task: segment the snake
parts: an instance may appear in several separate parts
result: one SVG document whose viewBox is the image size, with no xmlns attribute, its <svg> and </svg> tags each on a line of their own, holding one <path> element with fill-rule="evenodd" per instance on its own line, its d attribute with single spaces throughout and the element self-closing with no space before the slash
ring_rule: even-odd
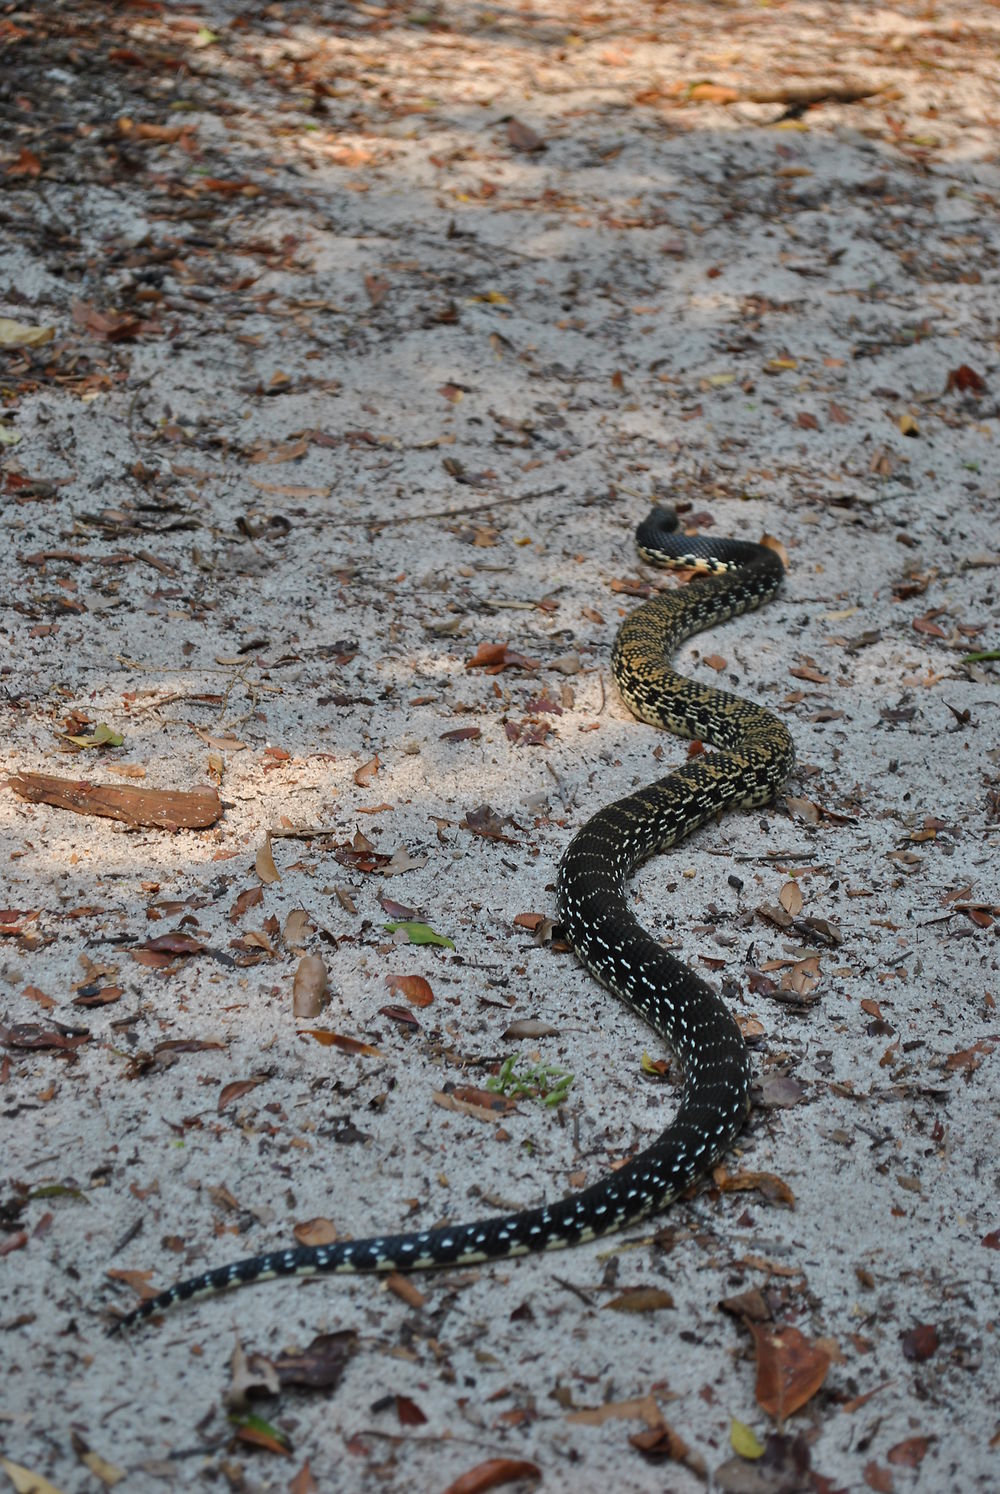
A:
<svg viewBox="0 0 1000 1494">
<path fill-rule="evenodd" d="M 719 994 L 640 925 L 630 905 L 628 884 L 636 868 L 650 856 L 675 845 L 726 809 L 764 806 L 778 794 L 794 762 L 793 740 L 782 722 L 758 704 L 673 671 L 668 660 L 681 642 L 696 633 L 758 607 L 777 595 L 785 570 L 776 548 L 751 541 L 683 533 L 674 510 L 656 506 L 635 532 L 639 556 L 652 565 L 691 571 L 690 585 L 656 590 L 622 621 L 613 645 L 612 670 L 622 700 L 637 719 L 699 743 L 679 768 L 598 810 L 573 837 L 560 862 L 556 886 L 558 916 L 562 934 L 591 975 L 638 1013 L 674 1052 L 683 1076 L 679 1107 L 659 1137 L 612 1173 L 555 1203 L 464 1224 L 277 1250 L 213 1268 L 151 1296 L 113 1322 L 113 1334 L 181 1302 L 272 1278 L 459 1267 L 562 1248 L 608 1235 L 666 1207 L 716 1164 L 737 1138 L 750 1111 L 751 1065 L 740 1027 Z"/>
</svg>

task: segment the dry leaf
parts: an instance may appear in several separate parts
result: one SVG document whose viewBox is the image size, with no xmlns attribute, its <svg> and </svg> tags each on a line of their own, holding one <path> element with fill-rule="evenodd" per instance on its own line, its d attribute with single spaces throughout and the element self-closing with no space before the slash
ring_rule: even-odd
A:
<svg viewBox="0 0 1000 1494">
<path fill-rule="evenodd" d="M 92 1450 L 81 1435 L 74 1428 L 70 1434 L 73 1449 L 87 1468 L 109 1488 L 113 1487 L 126 1477 L 126 1472 Z"/>
<path fill-rule="evenodd" d="M 535 131 L 521 122 L 516 118 L 511 118 L 507 125 L 507 136 L 512 147 L 519 152 L 530 153 L 540 152 L 546 149 L 545 142 Z"/>
<path fill-rule="evenodd" d="M 769 1202 L 778 1202 L 794 1208 L 795 1199 L 791 1188 L 781 1179 L 774 1174 L 762 1172 L 742 1172 L 731 1174 L 721 1164 L 713 1170 L 712 1177 L 715 1184 L 723 1192 L 757 1191 Z"/>
<path fill-rule="evenodd" d="M 295 973 L 293 984 L 293 1016 L 303 1018 L 314 1019 L 322 1008 L 328 982 L 326 967 L 320 957 L 307 955 L 301 959 Z"/>
<path fill-rule="evenodd" d="M 11 1461 L 4 1457 L 0 1457 L 0 1468 L 10 1479 L 16 1494 L 62 1494 L 57 1487 L 41 1475 Z"/>
<path fill-rule="evenodd" d="M 480 1463 L 461 1475 L 443 1490 L 441 1494 L 483 1494 L 487 1491 L 520 1479 L 541 1477 L 541 1468 L 529 1461 L 510 1458 L 493 1458 Z"/>
<path fill-rule="evenodd" d="M 308 1457 L 302 1466 L 289 1483 L 289 1494 L 320 1494 L 320 1487 L 312 1473 Z"/>
<path fill-rule="evenodd" d="M 825 1380 L 832 1358 L 829 1349 L 811 1342 L 797 1329 L 791 1326 L 769 1326 L 751 1323 L 750 1328 L 755 1344 L 757 1363 L 755 1394 L 758 1403 L 765 1412 L 780 1424 L 815 1395 Z"/>
<path fill-rule="evenodd" d="M 914 1436 L 894 1445 L 887 1453 L 887 1461 L 897 1466 L 912 1467 L 918 1467 L 929 1449 L 930 1439 L 925 1436 Z"/>
<path fill-rule="evenodd" d="M 353 1330 L 347 1329 L 317 1335 L 303 1351 L 279 1353 L 274 1360 L 274 1367 L 281 1385 L 290 1385 L 330 1391 L 335 1388 L 342 1377 L 348 1361 L 357 1348 L 357 1333 Z"/>
<path fill-rule="evenodd" d="M 734 88 L 709 82 L 700 82 L 690 86 L 686 96 L 690 101 L 729 104 L 740 100 L 740 91 Z"/>
<path fill-rule="evenodd" d="M 385 981 L 390 990 L 401 994 L 413 1005 L 419 1008 L 425 1008 L 433 1002 L 433 992 L 429 983 L 424 977 L 417 975 L 387 975 Z"/>
<path fill-rule="evenodd" d="M 300 1032 L 301 1037 L 311 1037 L 324 1046 L 334 1046 L 343 1051 L 350 1054 L 363 1056 L 382 1057 L 381 1052 L 375 1047 L 360 1040 L 339 1034 L 330 1030 L 318 1029 L 305 1029 Z"/>
<path fill-rule="evenodd" d="M 802 911 L 803 903 L 802 891 L 796 882 L 791 881 L 783 885 L 779 892 L 779 902 L 786 912 L 795 918 Z"/>
<path fill-rule="evenodd" d="M 314 927 L 309 914 L 303 909 L 293 909 L 288 915 L 282 930 L 282 941 L 286 947 L 293 948 L 301 943 L 312 931 Z"/>
<path fill-rule="evenodd" d="M 919 1324 L 900 1337 L 904 1357 L 913 1362 L 922 1362 L 932 1357 L 939 1347 L 938 1333 L 935 1324 Z"/>
<path fill-rule="evenodd" d="M 217 1110 L 220 1114 L 231 1104 L 260 1085 L 265 1082 L 266 1076 L 261 1075 L 238 1081 L 233 1081 L 225 1085 L 220 1092 L 217 1106 Z"/>
<path fill-rule="evenodd" d="M 596 1408 L 584 1408 L 573 1411 L 566 1419 L 571 1423 L 594 1426 L 603 1425 L 606 1421 L 616 1419 L 642 1419 L 651 1429 L 662 1425 L 662 1413 L 654 1396 L 650 1393 L 642 1397 L 638 1397 L 618 1402 L 608 1402 Z"/>
<path fill-rule="evenodd" d="M 293 1234 L 300 1245 L 312 1247 L 326 1246 L 336 1242 L 338 1235 L 336 1228 L 331 1220 L 321 1217 L 317 1217 L 295 1225 L 293 1229 Z"/>
<path fill-rule="evenodd" d="M 821 814 L 819 806 L 813 801 L 807 799 L 790 796 L 786 796 L 785 802 L 789 812 L 793 817 L 807 824 L 816 824 L 820 822 Z"/>
<path fill-rule="evenodd" d="M 770 549 L 778 555 L 786 572 L 790 569 L 790 559 L 785 545 L 775 536 L 766 533 L 761 536 L 760 543 L 763 547 Z"/>
<path fill-rule="evenodd" d="M 386 1287 L 412 1308 L 419 1309 L 425 1305 L 427 1299 L 416 1286 L 412 1278 L 399 1272 L 391 1272 L 385 1280 Z"/>
<path fill-rule="evenodd" d="M 368 787 L 379 770 L 381 765 L 377 753 L 372 759 L 356 770 L 353 776 L 355 784 L 360 787 Z"/>
<path fill-rule="evenodd" d="M 647 1312 L 674 1307 L 674 1300 L 669 1291 L 658 1287 L 648 1286 L 627 1290 L 604 1305 L 606 1309 L 627 1312 Z"/>
<path fill-rule="evenodd" d="M 280 876 L 275 865 L 271 848 L 271 839 L 268 833 L 262 846 L 258 849 L 255 860 L 255 871 L 263 884 L 268 884 L 280 881 Z"/>
</svg>

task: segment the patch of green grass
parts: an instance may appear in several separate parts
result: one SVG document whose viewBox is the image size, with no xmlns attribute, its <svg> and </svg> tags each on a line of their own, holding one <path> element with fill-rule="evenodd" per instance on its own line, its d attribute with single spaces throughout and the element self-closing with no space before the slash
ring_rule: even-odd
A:
<svg viewBox="0 0 1000 1494">
<path fill-rule="evenodd" d="M 529 1064 L 516 1068 L 521 1059 L 519 1054 L 512 1054 L 505 1060 L 497 1074 L 488 1080 L 486 1086 L 489 1091 L 507 1096 L 530 1098 L 547 1107 L 553 1107 L 562 1103 L 568 1098 L 569 1090 L 574 1080 L 574 1075 L 557 1065 L 541 1064 Z"/>
</svg>

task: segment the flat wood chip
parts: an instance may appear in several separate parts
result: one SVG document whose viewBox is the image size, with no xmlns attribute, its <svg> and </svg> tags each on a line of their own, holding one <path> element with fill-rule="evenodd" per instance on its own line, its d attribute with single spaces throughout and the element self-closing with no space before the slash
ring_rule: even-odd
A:
<svg viewBox="0 0 1000 1494">
<path fill-rule="evenodd" d="M 9 786 L 22 798 L 33 803 L 46 803 L 81 814 L 109 817 L 137 827 L 154 827 L 172 830 L 202 828 L 212 825 L 222 816 L 223 808 L 217 793 L 212 787 L 185 792 L 91 783 L 86 780 L 74 780 L 46 774 L 22 773 L 8 780 Z"/>
</svg>

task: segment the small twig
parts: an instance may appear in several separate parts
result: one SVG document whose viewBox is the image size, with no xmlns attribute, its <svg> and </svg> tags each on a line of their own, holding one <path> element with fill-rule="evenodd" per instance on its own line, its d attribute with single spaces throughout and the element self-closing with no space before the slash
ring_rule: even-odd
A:
<svg viewBox="0 0 1000 1494">
<path fill-rule="evenodd" d="M 307 839 L 338 835 L 342 836 L 345 832 L 343 827 L 322 827 L 294 826 L 290 827 L 272 828 L 267 832 L 271 838 L 298 838 Z"/>
<path fill-rule="evenodd" d="M 589 1307 L 593 1308 L 594 1304 L 592 1297 L 588 1294 L 587 1289 L 582 1288 L 570 1281 L 557 1275 L 553 1275 L 552 1279 L 558 1284 L 575 1295 Z"/>
<path fill-rule="evenodd" d="M 364 526 L 385 527 L 466 516 L 488 511 L 496 507 L 516 505 L 565 492 L 566 484 L 560 484 L 545 490 L 537 490 L 524 494 L 495 498 L 488 502 L 451 509 L 406 515 L 395 518 L 362 517 L 329 519 L 317 519 L 312 522 L 322 524 L 326 527 Z"/>
</svg>

